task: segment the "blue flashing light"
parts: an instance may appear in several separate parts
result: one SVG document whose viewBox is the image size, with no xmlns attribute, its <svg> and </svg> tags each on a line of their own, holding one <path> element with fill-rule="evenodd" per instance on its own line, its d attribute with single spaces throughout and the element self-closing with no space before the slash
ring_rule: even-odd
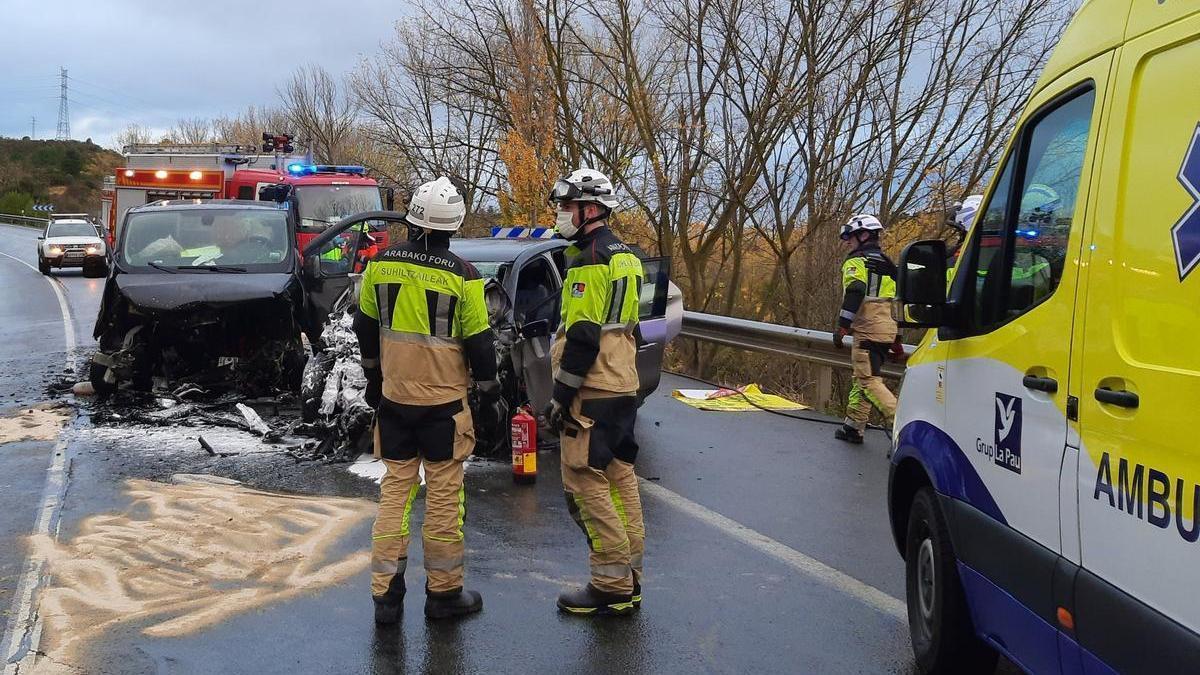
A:
<svg viewBox="0 0 1200 675">
<path fill-rule="evenodd" d="M 288 164 L 287 168 L 288 172 L 297 175 L 305 173 L 308 168 L 304 165 L 299 163 Z"/>
<path fill-rule="evenodd" d="M 1018 228 L 1016 231 L 1017 235 L 1030 240 L 1036 239 L 1040 235 L 1040 231 L 1036 229 L 1022 230 Z"/>
</svg>

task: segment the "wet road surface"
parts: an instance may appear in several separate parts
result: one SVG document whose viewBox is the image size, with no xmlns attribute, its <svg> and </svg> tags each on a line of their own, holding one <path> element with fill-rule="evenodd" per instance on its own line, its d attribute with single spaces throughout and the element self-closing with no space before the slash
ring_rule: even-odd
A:
<svg viewBox="0 0 1200 675">
<path fill-rule="evenodd" d="M 467 584 L 483 593 L 484 611 L 460 623 L 445 625 L 424 620 L 420 536 L 412 542 L 405 615 L 398 629 L 378 630 L 373 624 L 365 554 L 378 486 L 341 465 L 298 461 L 237 431 L 97 426 L 89 418 L 95 403 L 66 397 L 72 415 L 59 440 L 0 445 L 0 506 L 6 514 L 0 536 L 0 608 L 5 608 L 5 635 L 16 648 L 7 672 L 167 673 L 424 672 L 911 672 L 912 660 L 903 613 L 903 568 L 886 527 L 886 438 L 876 431 L 858 448 L 831 440 L 833 427 L 761 413 L 704 413 L 671 400 L 670 390 L 695 384 L 669 374 L 642 410 L 638 426 L 648 536 L 643 608 L 633 617 L 593 621 L 557 614 L 553 603 L 560 590 L 586 581 L 586 544 L 565 510 L 555 453 L 542 452 L 536 486 L 514 486 L 506 463 L 477 461 L 467 465 Z M 46 279 L 9 258 L 0 257 L 0 281 L 10 302 L 0 303 L 0 357 L 8 379 L 0 393 L 11 407 L 55 400 L 44 392 L 68 364 L 58 303 Z M 101 283 L 68 271 L 61 275 L 81 352 L 87 352 Z M 61 448 L 65 488 L 57 526 L 36 537 L 35 525 L 56 446 Z M 12 597 L 30 561 L 44 561 L 48 577 L 27 617 Z M 0 226 L 0 251 L 33 261 L 35 231 Z M 199 434 L 239 454 L 212 457 L 198 445 Z M 414 513 L 413 532 L 420 532 L 421 505 Z M 204 481 L 193 474 L 240 481 Z"/>
</svg>

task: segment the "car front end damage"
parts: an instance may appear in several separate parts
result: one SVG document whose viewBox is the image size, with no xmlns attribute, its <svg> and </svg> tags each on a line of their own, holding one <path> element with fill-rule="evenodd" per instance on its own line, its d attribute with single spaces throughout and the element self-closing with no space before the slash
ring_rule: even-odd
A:
<svg viewBox="0 0 1200 675">
<path fill-rule="evenodd" d="M 142 390 L 170 388 L 186 383 L 204 388 L 227 387 L 252 395 L 298 390 L 305 359 L 298 317 L 303 316 L 304 297 L 299 278 L 291 274 L 247 274 L 183 273 L 175 274 L 120 274 L 108 280 L 94 335 L 101 343 L 92 363 L 92 382 L 98 393 L 109 393 L 125 383 Z"/>
</svg>

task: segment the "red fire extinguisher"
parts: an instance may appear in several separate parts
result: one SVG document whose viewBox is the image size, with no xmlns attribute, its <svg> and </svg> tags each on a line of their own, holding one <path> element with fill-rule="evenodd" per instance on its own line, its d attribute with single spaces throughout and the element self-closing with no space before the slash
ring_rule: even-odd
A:
<svg viewBox="0 0 1200 675">
<path fill-rule="evenodd" d="M 512 469 L 514 483 L 529 484 L 536 482 L 537 468 L 537 422 L 526 407 L 521 407 L 511 420 Z"/>
</svg>

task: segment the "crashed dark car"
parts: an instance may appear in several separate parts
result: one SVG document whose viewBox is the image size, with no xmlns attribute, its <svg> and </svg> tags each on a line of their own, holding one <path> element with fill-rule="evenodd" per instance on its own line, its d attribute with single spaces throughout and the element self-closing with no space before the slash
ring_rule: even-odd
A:
<svg viewBox="0 0 1200 675">
<path fill-rule="evenodd" d="M 320 330 L 334 301 L 345 293 L 357 249 L 346 250 L 345 240 L 331 241 L 305 266 L 297 250 L 294 224 L 288 211 L 271 202 L 218 200 L 158 202 L 129 210 L 120 225 L 94 333 L 100 345 L 90 367 L 90 379 L 98 394 L 110 394 L 123 384 L 146 390 L 188 383 L 201 387 L 230 386 L 250 395 L 298 390 L 307 355 L 302 335 L 319 345 Z"/>
<path fill-rule="evenodd" d="M 554 385 L 549 350 L 560 320 L 560 303 L 568 243 L 561 239 L 453 239 L 450 250 L 472 263 L 487 281 L 485 294 L 489 310 L 489 319 L 497 338 L 497 363 L 503 397 L 510 412 L 525 404 L 536 413 L 548 403 Z M 639 402 L 659 386 L 665 345 L 680 332 L 683 314 L 682 294 L 669 279 L 669 258 L 642 257 L 645 276 L 641 299 L 641 331 L 643 339 L 638 348 L 637 363 L 640 381 Z M 356 388 L 361 375 L 356 344 L 348 326 L 350 322 L 335 311 L 329 331 L 331 335 L 323 355 L 319 353 L 314 361 L 322 364 L 306 375 L 303 397 L 314 415 L 320 406 L 322 416 L 358 409 L 354 415 L 341 414 L 343 418 L 357 418 L 367 413 L 357 404 L 360 395 Z M 510 431 L 506 421 L 495 429 L 476 428 L 476 455 L 502 456 L 509 452 Z M 357 219 L 385 217 L 396 221 L 403 217 L 397 213 L 372 213 L 341 221 L 313 242 L 317 244 L 351 228 Z M 358 294 L 351 292 L 344 299 L 339 309 L 354 312 Z"/>
</svg>

